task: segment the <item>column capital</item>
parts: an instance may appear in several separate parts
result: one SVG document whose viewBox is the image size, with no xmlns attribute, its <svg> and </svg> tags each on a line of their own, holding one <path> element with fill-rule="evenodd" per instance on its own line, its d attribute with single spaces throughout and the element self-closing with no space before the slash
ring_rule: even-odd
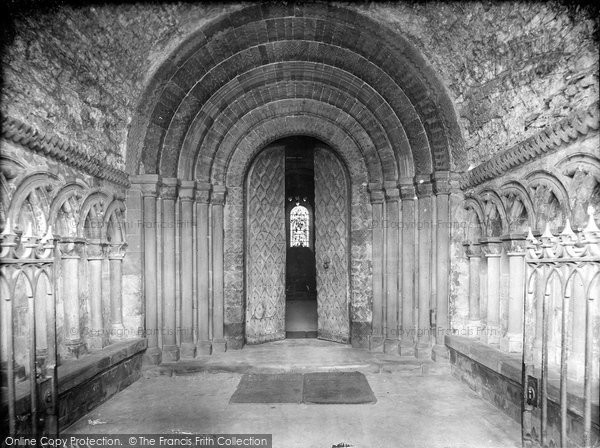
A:
<svg viewBox="0 0 600 448">
<path fill-rule="evenodd" d="M 433 195 L 433 186 L 428 176 L 424 175 L 415 175 L 416 185 L 416 194 L 418 198 L 424 197 L 428 197 Z"/>
<path fill-rule="evenodd" d="M 379 204 L 384 202 L 385 198 L 384 191 L 380 183 L 369 183 L 368 187 L 368 191 L 370 195 L 370 200 L 371 204 Z"/>
<path fill-rule="evenodd" d="M 400 191 L 395 181 L 388 181 L 384 182 L 384 189 L 385 197 L 388 202 L 391 201 L 398 202 L 400 198 Z"/>
<path fill-rule="evenodd" d="M 483 238 L 479 240 L 483 253 L 487 256 L 493 257 L 501 255 L 502 249 L 502 241 L 500 238 L 491 237 L 487 238 Z"/>
<path fill-rule="evenodd" d="M 221 206 L 225 204 L 226 195 L 227 193 L 227 189 L 225 186 L 221 185 L 215 185 L 212 190 L 211 197 L 211 204 L 214 205 L 221 205 Z"/>
<path fill-rule="evenodd" d="M 107 253 L 107 248 L 108 242 L 101 240 L 88 240 L 86 245 L 87 259 L 90 260 L 99 260 L 104 259 Z"/>
<path fill-rule="evenodd" d="M 209 182 L 197 181 L 196 184 L 195 195 L 195 199 L 197 203 L 201 203 L 208 204 L 210 201 L 210 195 L 212 186 Z"/>
<path fill-rule="evenodd" d="M 400 178 L 399 183 L 400 195 L 403 200 L 416 200 L 416 190 L 413 178 L 409 178 L 405 177 L 406 178 Z"/>
<path fill-rule="evenodd" d="M 154 174 L 146 174 L 140 175 L 131 176 L 130 179 L 133 187 L 137 187 L 141 192 L 143 197 L 151 196 L 155 197 L 158 195 L 161 182 L 161 176 Z"/>
<path fill-rule="evenodd" d="M 178 191 L 178 195 L 181 201 L 192 201 L 194 198 L 195 188 L 196 182 L 194 181 L 184 180 L 180 182 Z"/>
<path fill-rule="evenodd" d="M 178 178 L 163 178 L 161 183 L 160 190 L 160 194 L 163 199 L 168 199 L 173 200 L 177 198 L 177 194 L 179 182 Z"/>
<path fill-rule="evenodd" d="M 118 242 L 114 243 L 109 243 L 108 246 L 108 256 L 109 260 L 119 259 L 123 259 L 125 255 L 125 251 L 127 247 L 127 243 L 125 242 Z"/>
<path fill-rule="evenodd" d="M 463 245 L 465 249 L 466 255 L 469 258 L 478 258 L 482 256 L 482 251 L 480 243 L 476 242 L 466 241 L 463 244 Z"/>
<path fill-rule="evenodd" d="M 448 171 L 437 171 L 432 173 L 430 177 L 433 186 L 433 190 L 435 194 L 450 194 L 451 189 L 451 185 L 450 172 Z"/>
<path fill-rule="evenodd" d="M 85 239 L 79 238 L 61 238 L 58 247 L 62 259 L 63 258 L 79 258 L 84 255 L 85 243 Z"/>
<path fill-rule="evenodd" d="M 503 235 L 501 238 L 507 255 L 519 255 L 524 256 L 525 254 L 527 241 L 526 240 L 526 235 L 523 233 L 510 233 L 512 234 Z"/>
</svg>

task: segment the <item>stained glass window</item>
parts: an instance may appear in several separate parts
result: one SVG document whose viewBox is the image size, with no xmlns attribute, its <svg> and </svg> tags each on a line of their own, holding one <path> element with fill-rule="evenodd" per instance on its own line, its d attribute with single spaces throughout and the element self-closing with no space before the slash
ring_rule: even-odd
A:
<svg viewBox="0 0 600 448">
<path fill-rule="evenodd" d="M 297 204 L 290 212 L 290 247 L 309 247 L 309 212 L 307 208 Z"/>
</svg>

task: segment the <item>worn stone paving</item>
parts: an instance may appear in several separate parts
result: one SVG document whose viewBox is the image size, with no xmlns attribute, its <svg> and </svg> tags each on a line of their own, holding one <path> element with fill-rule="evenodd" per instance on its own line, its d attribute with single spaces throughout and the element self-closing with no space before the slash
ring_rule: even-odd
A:
<svg viewBox="0 0 600 448">
<path fill-rule="evenodd" d="M 452 378 L 444 376 L 423 376 L 407 377 L 387 373 L 366 375 L 378 401 L 374 404 L 346 405 L 268 404 L 230 404 L 229 400 L 242 376 L 237 373 L 206 373 L 191 376 L 177 377 L 162 376 L 142 379 L 68 428 L 67 433 L 83 434 L 90 433 L 164 433 L 168 434 L 187 433 L 273 433 L 273 446 L 277 448 L 293 448 L 330 447 L 343 442 L 352 447 L 390 448 L 403 447 L 453 448 L 520 447 L 520 426 L 491 405 L 483 401 L 464 385 Z"/>
<path fill-rule="evenodd" d="M 520 447 L 520 426 L 492 405 L 482 400 L 465 385 L 453 378 L 442 368 L 413 368 L 422 361 L 401 359 L 316 340 L 288 340 L 224 353 L 214 357 L 214 366 L 231 362 L 230 371 L 215 369 L 195 370 L 166 367 L 147 369 L 143 378 L 68 428 L 66 433 L 162 433 L 169 434 L 192 433 L 273 433 L 273 446 L 277 448 L 301 448 L 343 446 L 376 448 L 423 447 L 455 448 Z M 372 404 L 316 405 L 306 404 L 229 404 L 244 371 L 270 371 L 278 364 L 281 371 L 343 370 L 360 364 L 378 402 Z"/>
</svg>

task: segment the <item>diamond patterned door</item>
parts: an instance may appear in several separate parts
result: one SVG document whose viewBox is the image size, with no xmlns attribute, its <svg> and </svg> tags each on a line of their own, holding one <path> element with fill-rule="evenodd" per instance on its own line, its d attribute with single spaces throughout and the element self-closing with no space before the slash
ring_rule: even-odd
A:
<svg viewBox="0 0 600 448">
<path fill-rule="evenodd" d="M 255 159 L 248 175 L 246 196 L 247 200 L 246 265 L 247 294 L 246 311 L 246 343 L 256 344 L 285 338 L 285 275 L 286 245 L 285 222 L 285 176 L 284 151 L 280 148 L 267 148 Z"/>
<path fill-rule="evenodd" d="M 316 149 L 314 159 L 315 181 L 315 247 L 318 319 L 318 338 L 345 343 L 349 342 L 348 263 L 348 219 L 347 186 L 345 172 L 340 161 L 329 151 L 322 149 Z"/>
</svg>

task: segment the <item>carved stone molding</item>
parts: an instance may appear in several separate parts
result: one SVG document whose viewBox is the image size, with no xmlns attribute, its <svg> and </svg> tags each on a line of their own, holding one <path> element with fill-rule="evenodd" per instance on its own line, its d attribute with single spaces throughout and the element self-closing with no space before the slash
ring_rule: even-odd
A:
<svg viewBox="0 0 600 448">
<path fill-rule="evenodd" d="M 594 103 L 586 110 L 575 113 L 546 128 L 537 134 L 510 148 L 500 153 L 488 161 L 465 173 L 461 181 L 461 188 L 466 189 L 476 186 L 488 180 L 498 177 L 509 170 L 557 149 L 564 144 L 572 142 L 582 135 L 586 135 L 593 130 L 598 130 L 599 124 L 598 103 Z"/>
<path fill-rule="evenodd" d="M 23 146 L 32 151 L 54 159 L 83 171 L 95 177 L 107 180 L 121 186 L 129 187 L 130 183 L 127 173 L 111 166 L 98 156 L 87 154 L 82 150 L 67 143 L 54 135 L 50 136 L 13 117 L 3 117 L 1 122 L 3 138 Z"/>
</svg>

